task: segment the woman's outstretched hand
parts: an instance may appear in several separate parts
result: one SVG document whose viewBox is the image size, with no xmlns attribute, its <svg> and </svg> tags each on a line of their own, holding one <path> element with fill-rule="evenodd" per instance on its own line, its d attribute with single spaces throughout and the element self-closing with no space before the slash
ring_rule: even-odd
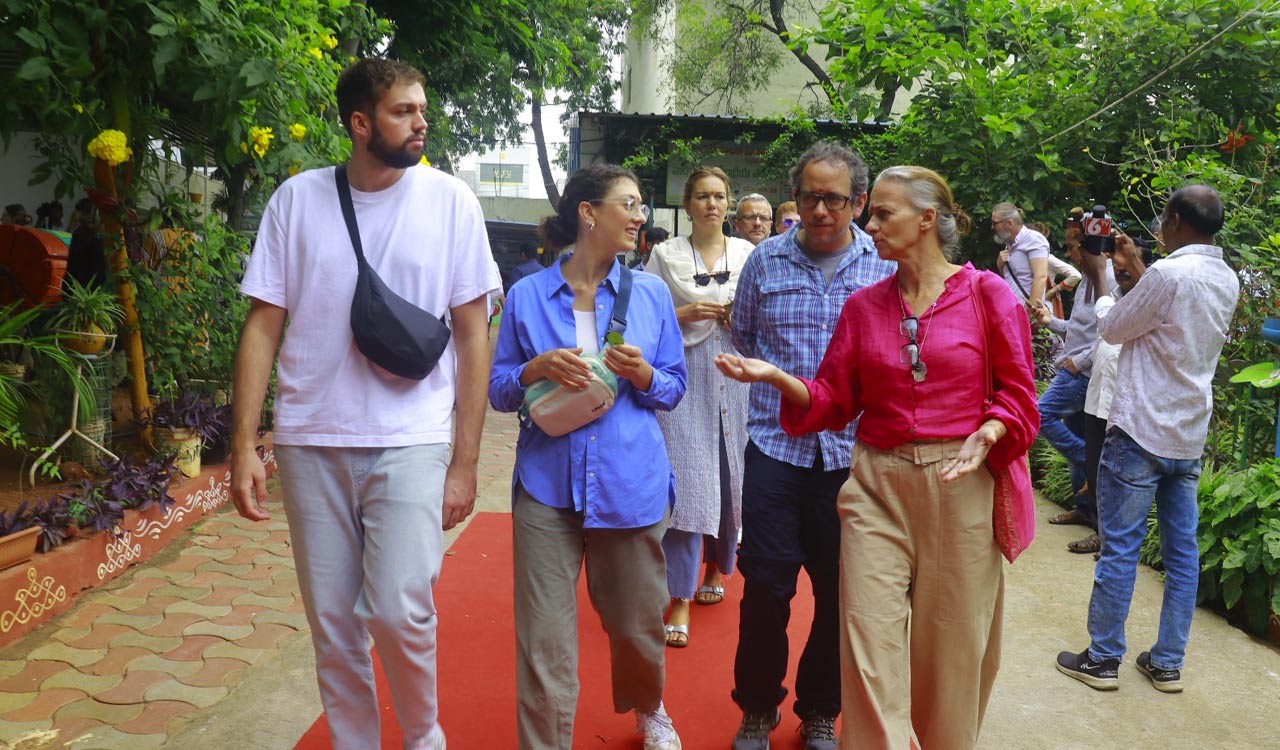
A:
<svg viewBox="0 0 1280 750">
<path fill-rule="evenodd" d="M 763 360 L 740 357 L 726 353 L 720 353 L 715 358 L 714 363 L 721 373 L 734 380 L 745 383 L 768 381 L 776 375 L 779 371 L 777 367 Z"/>
<path fill-rule="evenodd" d="M 1002 437 L 1006 430 L 1002 423 L 995 420 L 989 420 L 968 437 L 956 457 L 947 462 L 940 470 L 943 482 L 950 482 L 969 474 L 983 465 L 991 448 Z"/>
</svg>

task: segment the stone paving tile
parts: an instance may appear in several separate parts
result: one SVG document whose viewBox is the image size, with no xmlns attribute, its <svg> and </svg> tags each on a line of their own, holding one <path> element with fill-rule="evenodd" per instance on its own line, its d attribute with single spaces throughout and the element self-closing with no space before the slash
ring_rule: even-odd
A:
<svg viewBox="0 0 1280 750">
<path fill-rule="evenodd" d="M 95 623 L 90 632 L 81 638 L 71 641 L 65 641 L 65 645 L 73 648 L 84 649 L 98 649 L 105 648 L 115 637 L 128 632 L 137 633 L 135 629 L 128 626 L 115 624 L 99 624 Z"/>
<path fill-rule="evenodd" d="M 106 604 L 83 600 L 76 604 L 74 609 L 67 614 L 62 621 L 62 625 L 67 628 L 89 628 L 99 616 L 110 613 L 120 613 L 119 609 Z"/>
<path fill-rule="evenodd" d="M 124 674 L 127 664 L 133 660 L 154 653 L 150 650 L 138 647 L 119 647 L 109 649 L 106 656 L 101 660 L 91 665 L 81 667 L 79 671 L 89 674 L 102 676 L 115 674 L 120 675 Z"/>
<path fill-rule="evenodd" d="M 264 564 L 252 567 L 250 571 L 238 576 L 241 581 L 248 581 L 268 579 L 273 579 L 277 574 L 287 570 L 295 575 L 297 574 L 282 566 Z"/>
<path fill-rule="evenodd" d="M 137 609 L 143 606 L 147 601 L 147 597 L 136 597 L 122 596 L 108 592 L 92 592 L 89 595 L 94 603 L 105 604 L 116 608 L 121 611 L 129 611 Z"/>
<path fill-rule="evenodd" d="M 278 641 L 284 636 L 297 631 L 285 625 L 264 623 L 254 627 L 251 635 L 237 639 L 232 639 L 239 646 L 252 649 L 273 649 Z"/>
<path fill-rule="evenodd" d="M 244 594 L 251 593 L 248 589 L 240 586 L 226 585 L 211 589 L 209 594 L 191 601 L 202 605 L 213 606 L 232 605 L 235 598 Z"/>
<path fill-rule="evenodd" d="M 155 596 L 163 596 L 185 601 L 189 601 L 201 598 L 212 593 L 212 587 L 196 587 L 188 585 L 170 584 L 159 587 L 153 592 Z"/>
<path fill-rule="evenodd" d="M 262 553 L 252 559 L 252 563 L 256 565 L 269 564 L 275 564 L 296 569 L 296 564 L 292 556 L 284 556 L 268 552 Z"/>
<path fill-rule="evenodd" d="M 28 654 L 28 658 L 34 660 L 48 660 L 64 662 L 76 667 L 81 667 L 93 664 L 101 660 L 107 653 L 106 648 L 92 649 L 82 649 L 74 648 L 62 643 L 50 643 L 33 650 Z"/>
<path fill-rule="evenodd" d="M 31 691 L 27 692 L 0 692 L 0 716 L 12 711 L 25 707 L 35 700 L 38 695 L 38 691 Z"/>
<path fill-rule="evenodd" d="M 239 579 L 218 571 L 198 571 L 190 578 L 178 584 L 186 587 L 203 589 L 210 588 L 215 588 L 232 584 L 241 585 Z"/>
<path fill-rule="evenodd" d="M 56 733 L 49 732 L 54 721 L 50 719 L 30 722 L 12 722 L 0 720 L 0 737 L 9 738 L 19 747 L 26 741 L 31 746 L 37 747 L 57 738 Z M 43 735 L 45 741 L 41 742 L 31 739 Z"/>
<path fill-rule="evenodd" d="M 23 659 L 0 659 L 0 680 L 7 679 L 20 672 L 27 664 L 27 660 Z"/>
<path fill-rule="evenodd" d="M 95 698 L 86 698 L 63 706 L 53 715 L 55 722 L 59 723 L 65 720 L 92 719 L 110 725 L 116 724 L 135 718 L 143 712 L 142 704 L 113 704 L 105 703 Z"/>
<path fill-rule="evenodd" d="M 235 550 L 242 544 L 246 542 L 245 538 L 240 536 L 222 536 L 205 535 L 192 538 L 192 543 L 206 549 Z"/>
<path fill-rule="evenodd" d="M 285 625 L 299 631 L 308 629 L 309 624 L 304 614 L 267 610 L 254 617 L 254 624 L 265 623 L 271 623 Z"/>
<path fill-rule="evenodd" d="M 203 651 L 204 660 L 215 658 L 227 658 L 240 660 L 248 664 L 253 664 L 260 660 L 266 652 L 258 649 L 245 648 L 235 644 L 224 641 L 210 646 Z"/>
<path fill-rule="evenodd" d="M 226 640 L 215 636 L 193 636 L 182 638 L 179 646 L 160 655 L 167 659 L 191 661 L 201 661 L 206 649 L 220 644 L 225 645 L 230 645 Z"/>
<path fill-rule="evenodd" d="M 268 611 L 266 607 L 256 606 L 238 606 L 228 615 L 208 621 L 218 625 L 231 626 L 248 626 L 252 625 L 257 615 L 264 611 Z"/>
<path fill-rule="evenodd" d="M 67 643 L 88 636 L 92 631 L 91 627 L 64 627 L 48 635 L 52 639 L 63 643 Z"/>
<path fill-rule="evenodd" d="M 235 526 L 219 529 L 218 533 L 223 536 L 237 536 L 255 540 L 259 540 L 267 536 L 271 530 L 270 528 L 254 529 L 240 528 Z"/>
<path fill-rule="evenodd" d="M 78 739 L 86 735 L 100 730 L 106 726 L 104 722 L 89 718 L 71 718 L 73 719 L 61 720 L 55 719 L 52 726 L 51 731 L 57 733 L 56 740 L 58 744 L 52 747 L 63 747 L 71 745 Z"/>
<path fill-rule="evenodd" d="M 144 700 L 144 694 L 148 688 L 156 684 L 173 679 L 169 674 L 163 672 L 149 671 L 137 671 L 128 673 L 120 685 L 94 696 L 97 701 L 104 703 L 116 705 L 124 705 L 141 704 Z"/>
<path fill-rule="evenodd" d="M 81 690 L 91 696 L 114 687 L 123 681 L 124 675 L 120 673 L 103 675 L 96 675 L 73 669 L 69 669 L 57 673 L 47 679 L 41 684 L 40 689 L 44 690 L 56 688 L 68 688 Z"/>
<path fill-rule="evenodd" d="M 220 605 L 216 606 L 204 605 L 188 601 L 181 601 L 171 605 L 165 610 L 166 615 L 181 614 L 196 614 L 208 619 L 229 615 L 233 609 L 231 605 Z"/>
<path fill-rule="evenodd" d="M 264 596 L 281 597 L 296 597 L 299 593 L 299 585 L 296 577 L 288 577 L 275 582 L 269 587 L 263 589 L 257 593 Z"/>
<path fill-rule="evenodd" d="M 155 654 L 151 654 L 134 660 L 127 665 L 126 672 L 147 671 L 163 672 L 175 677 L 183 677 L 197 673 L 201 668 L 201 662 L 193 661 L 167 659 Z"/>
<path fill-rule="evenodd" d="M 110 648 L 137 647 L 156 653 L 162 653 L 181 645 L 181 637 L 164 637 L 148 635 L 133 631 L 116 636 L 109 644 Z"/>
<path fill-rule="evenodd" d="M 73 667 L 66 662 L 54 662 L 54 660 L 36 659 L 29 657 L 21 669 L 0 681 L 0 692 L 26 692 L 38 690 L 43 683 L 56 673 L 64 672 Z"/>
<path fill-rule="evenodd" d="M 184 702 L 200 708 L 209 708 L 228 695 L 229 690 L 226 686 L 206 687 L 199 687 L 187 685 L 175 680 L 168 680 L 148 688 L 145 695 L 147 701 L 175 700 Z"/>
<path fill-rule="evenodd" d="M 224 625 L 216 624 L 206 620 L 191 624 L 184 631 L 183 636 L 195 636 L 199 635 L 216 636 L 229 641 L 234 641 L 248 637 L 255 631 L 252 625 Z"/>
<path fill-rule="evenodd" d="M 67 688 L 57 688 L 46 690 L 41 690 L 34 699 L 22 707 L 11 710 L 0 715 L 0 720 L 16 722 L 36 721 L 53 715 L 57 709 L 69 703 L 86 698 L 86 693 L 80 690 Z"/>
<path fill-rule="evenodd" d="M 210 658 L 204 660 L 198 671 L 188 676 L 177 676 L 178 680 L 185 684 L 198 687 L 230 686 L 239 679 L 239 673 L 247 668 L 247 664 L 237 659 L 221 658 Z M 198 665 L 200 663 L 190 662 Z"/>
<path fill-rule="evenodd" d="M 234 555 L 235 551 L 231 549 L 222 548 L 198 547 L 191 547 L 182 551 L 180 555 L 202 557 L 218 560 L 223 560 Z"/>
<path fill-rule="evenodd" d="M 141 631 L 159 624 L 165 619 L 162 614 L 142 615 L 124 612 L 115 612 L 102 615 L 96 620 L 94 624 L 115 624 L 128 626 L 136 630 Z"/>
<path fill-rule="evenodd" d="M 146 597 L 155 587 L 165 584 L 167 580 L 153 577 L 144 578 L 134 575 L 123 585 L 109 590 L 109 592 L 120 596 L 132 598 L 139 597 Z"/>
<path fill-rule="evenodd" d="M 167 727 L 174 718 L 186 714 L 191 714 L 196 710 L 191 704 L 180 701 L 163 700 L 146 703 L 140 715 L 132 720 L 116 724 L 115 728 L 120 731 L 135 734 L 166 734 Z"/>
<path fill-rule="evenodd" d="M 157 615 L 164 615 L 166 608 L 182 600 L 172 597 L 153 596 L 147 599 L 144 604 L 132 608 L 126 611 L 130 614 L 142 616 Z"/>
<path fill-rule="evenodd" d="M 158 567 L 142 567 L 133 572 L 134 578 L 159 578 L 173 583 L 177 583 L 192 577 L 194 573 L 191 571 L 183 571 L 169 570 Z"/>
<path fill-rule="evenodd" d="M 289 606 L 293 603 L 293 595 L 277 597 L 273 596 L 267 596 L 257 593 L 246 593 L 234 599 L 232 603 L 236 606 L 251 605 L 256 605 L 272 609 L 280 610 Z"/>
<path fill-rule="evenodd" d="M 248 546 L 244 546 L 235 550 L 235 552 L 219 561 L 227 565 L 236 565 L 255 564 L 256 557 L 271 552 L 275 550 L 265 550 Z"/>
<path fill-rule="evenodd" d="M 167 637 L 176 636 L 181 636 L 184 629 L 189 625 L 195 622 L 205 620 L 204 616 L 192 613 L 178 613 L 164 616 L 158 624 L 140 631 L 147 635 Z"/>
<path fill-rule="evenodd" d="M 168 738 L 166 734 L 149 734 L 145 735 L 125 733 L 111 727 L 106 727 L 85 735 L 69 745 L 69 750 L 159 750 L 163 748 Z"/>
<path fill-rule="evenodd" d="M 218 561 L 205 561 L 200 565 L 199 570 L 204 571 L 215 571 L 227 573 L 228 575 L 240 577 L 254 570 L 252 564 L 229 565 Z"/>
<path fill-rule="evenodd" d="M 164 570 L 176 573 L 192 573 L 202 564 L 208 561 L 207 558 L 180 554 L 177 558 L 160 566 Z"/>
</svg>

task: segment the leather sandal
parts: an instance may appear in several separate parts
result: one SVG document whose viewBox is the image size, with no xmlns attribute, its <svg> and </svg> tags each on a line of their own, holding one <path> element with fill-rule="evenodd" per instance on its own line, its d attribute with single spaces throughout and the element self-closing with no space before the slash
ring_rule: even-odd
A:
<svg viewBox="0 0 1280 750">
<path fill-rule="evenodd" d="M 1101 540 L 1099 534 L 1095 533 L 1083 539 L 1068 543 L 1067 547 L 1070 552 L 1080 554 L 1094 554 L 1100 552 L 1101 546 Z"/>
<path fill-rule="evenodd" d="M 700 605 L 712 605 L 720 603 L 724 598 L 724 587 L 708 585 L 705 584 L 700 586 L 695 595 L 694 602 Z"/>
<path fill-rule="evenodd" d="M 1055 525 L 1072 525 L 1093 526 L 1092 521 L 1077 510 L 1073 509 L 1059 514 L 1048 519 L 1049 523 Z"/>
<path fill-rule="evenodd" d="M 666 645 L 675 648 L 683 648 L 688 646 L 689 642 L 689 628 L 688 624 L 680 625 L 674 625 L 668 624 L 663 627 L 666 635 Z"/>
</svg>

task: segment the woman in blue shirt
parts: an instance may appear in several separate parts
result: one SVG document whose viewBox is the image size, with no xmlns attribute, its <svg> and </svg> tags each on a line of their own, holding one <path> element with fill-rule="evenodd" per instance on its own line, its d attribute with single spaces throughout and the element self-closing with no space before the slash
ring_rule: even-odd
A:
<svg viewBox="0 0 1280 750">
<path fill-rule="evenodd" d="M 671 411 L 685 394 L 686 380 L 681 333 L 668 287 L 652 275 L 633 273 L 624 344 L 606 345 L 605 338 L 623 271 L 614 256 L 631 250 L 648 215 L 635 174 L 614 165 L 592 165 L 573 174 L 566 185 L 556 213 L 540 225 L 544 246 L 556 250 L 572 245 L 572 254 L 551 267 L 515 282 L 508 293 L 490 378 L 489 397 L 495 410 L 518 411 L 527 387 L 543 377 L 575 390 L 585 387 L 591 371 L 579 355 L 603 352 L 604 363 L 619 379 L 615 405 L 601 417 L 566 435 L 552 438 L 526 419 L 519 434 L 513 482 L 515 617 L 517 644 L 517 723 L 519 750 L 557 750 L 570 747 L 577 694 L 576 586 L 585 560 L 590 598 L 610 638 L 614 708 L 617 712 L 635 711 L 645 750 L 680 750 L 679 739 L 662 704 L 664 657 L 665 561 L 661 546 L 674 496 L 674 479 L 654 410 Z"/>
</svg>

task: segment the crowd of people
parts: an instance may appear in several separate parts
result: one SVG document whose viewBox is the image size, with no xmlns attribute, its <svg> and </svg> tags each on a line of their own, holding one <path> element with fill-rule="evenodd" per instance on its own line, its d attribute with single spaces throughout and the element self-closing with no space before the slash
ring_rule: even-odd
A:
<svg viewBox="0 0 1280 750">
<path fill-rule="evenodd" d="M 654 244 L 642 271 L 619 261 L 638 246 L 651 217 L 635 173 L 599 163 L 570 175 L 556 211 L 541 224 L 542 244 L 560 257 L 544 269 L 527 247 L 508 295 L 490 363 L 487 298 L 502 292 L 477 200 L 459 180 L 419 164 L 426 135 L 424 80 L 415 69 L 387 60 L 362 60 L 341 74 L 336 99 L 354 148 L 346 167 L 354 208 L 344 223 L 333 169 L 311 170 L 284 182 L 268 204 L 242 289 L 252 300 L 235 372 L 232 496 L 242 516 L 263 520 L 264 469 L 254 449 L 261 406 L 279 347 L 275 442 L 302 591 L 317 653 L 317 675 L 336 750 L 378 746 L 378 718 L 367 637 L 379 648 L 407 749 L 445 748 L 436 705 L 434 585 L 443 556 L 443 534 L 472 512 L 484 404 L 521 415 L 511 487 L 518 748 L 570 748 L 578 693 L 576 586 L 581 573 L 608 640 L 614 710 L 634 713 L 646 750 L 679 750 L 681 741 L 664 703 L 666 649 L 696 644 L 692 606 L 723 603 L 727 576 L 743 577 L 731 697 L 743 712 L 733 750 L 767 750 L 787 694 L 788 626 L 802 568 L 812 582 L 813 614 L 792 686 L 805 749 L 973 749 L 1000 663 L 1005 565 L 1031 542 L 1026 452 L 1039 432 L 1071 463 L 1079 504 L 1051 522 L 1096 525 L 1098 560 L 1084 652 L 1060 654 L 1057 669 L 1098 689 L 1115 687 L 1138 551 L 1152 503 L 1158 510 L 1167 577 L 1159 641 L 1135 663 L 1160 691 L 1178 691 L 1196 586 L 1195 489 L 1211 399 L 1209 384 L 1239 288 L 1212 239 L 1223 223 L 1223 205 L 1208 186 L 1190 185 L 1172 194 L 1158 224 L 1163 259 L 1122 233 L 1098 253 L 1075 216 L 1065 230 L 1070 269 L 1054 272 L 1048 242 L 1010 202 L 992 207 L 1004 278 L 953 259 L 972 222 L 941 175 L 923 166 L 894 166 L 872 178 L 859 155 L 837 142 L 817 142 L 790 169 L 791 200 L 774 207 L 763 194 L 734 197 L 732 176 L 713 166 L 693 170 L 682 191 L 689 232 Z M 355 321 L 345 304 L 358 282 L 349 235 L 361 240 L 370 266 L 413 306 L 450 321 L 453 339 L 417 382 L 388 373 L 347 333 Z M 1033 327 L 1065 339 L 1058 375 L 1038 400 L 1032 352 Z M 551 429 L 528 402 L 532 392 L 563 396 L 563 418 L 594 393 L 575 429 Z M 1070 293 L 1071 313 L 1053 303 Z"/>
</svg>

